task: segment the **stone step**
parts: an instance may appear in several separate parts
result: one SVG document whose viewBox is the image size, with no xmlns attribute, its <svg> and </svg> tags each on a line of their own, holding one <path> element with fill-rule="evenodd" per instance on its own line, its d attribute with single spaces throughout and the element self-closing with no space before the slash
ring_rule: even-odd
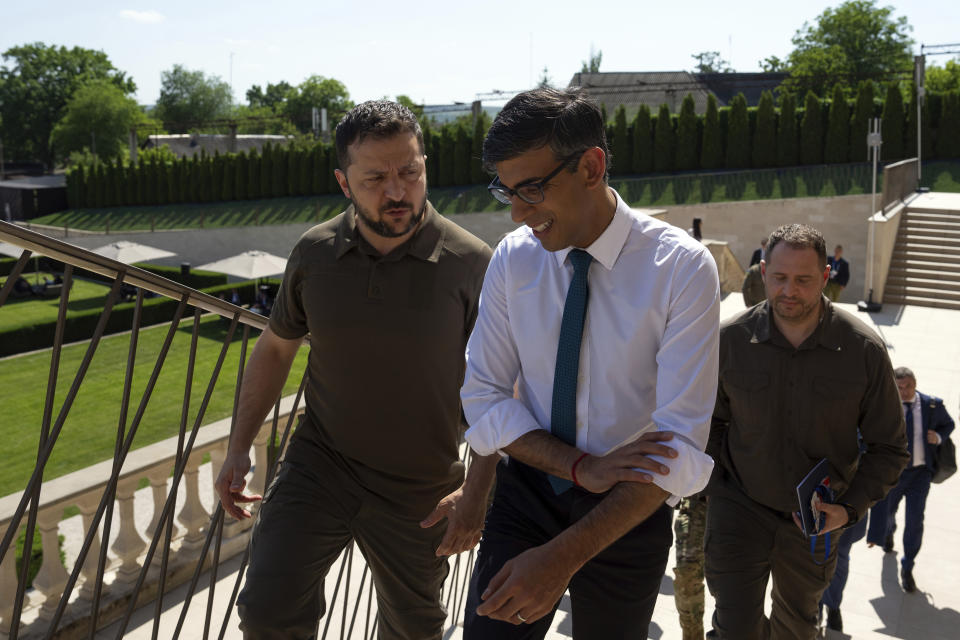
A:
<svg viewBox="0 0 960 640">
<path fill-rule="evenodd" d="M 894 304 L 918 306 L 960 310 L 960 301 L 955 301 L 945 300 L 937 297 L 931 298 L 921 296 L 893 294 L 885 291 L 883 302 L 886 304 Z"/>
<path fill-rule="evenodd" d="M 956 216 L 960 216 L 960 211 L 949 209 L 930 207 L 925 207 L 921 205 L 908 205 L 906 213 L 911 214 L 934 215 Z"/>
<path fill-rule="evenodd" d="M 905 225 L 901 225 L 897 236 L 919 236 L 936 237 L 954 239 L 960 239 L 960 222 L 956 223 L 919 223 L 911 222 Z"/>
<path fill-rule="evenodd" d="M 935 287 L 909 285 L 888 285 L 884 291 L 884 296 L 920 297 L 948 301 L 954 301 L 960 304 L 960 290 L 954 291 L 947 290 Z"/>
<path fill-rule="evenodd" d="M 952 280 L 928 277 L 926 274 L 894 273 L 891 272 L 888 276 L 885 291 L 895 287 L 904 287 L 909 289 L 920 288 L 960 294 L 960 278 Z"/>
<path fill-rule="evenodd" d="M 922 211 L 917 209 L 909 208 L 902 214 L 902 220 L 945 221 L 943 222 L 960 221 L 960 212 L 937 210 Z"/>
<path fill-rule="evenodd" d="M 911 255 L 923 254 L 946 257 L 953 256 L 960 256 L 960 246 L 954 246 L 951 244 L 943 244 L 929 241 L 923 242 L 911 242 L 898 239 L 894 246 L 894 255 L 898 252 L 903 252 Z"/>
<path fill-rule="evenodd" d="M 929 244 L 937 246 L 956 246 L 960 247 L 960 233 L 956 236 L 940 231 L 926 231 L 918 232 L 911 231 L 898 233 L 897 238 L 897 243 L 904 242 L 907 244 Z"/>
<path fill-rule="evenodd" d="M 956 258 L 951 261 L 940 259 L 939 256 L 932 256 L 928 259 L 922 259 L 914 257 L 917 254 L 912 254 L 909 258 L 898 257 L 893 259 L 890 265 L 891 272 L 895 269 L 900 269 L 924 271 L 939 273 L 955 273 L 960 275 L 960 257 Z"/>
<path fill-rule="evenodd" d="M 888 275 L 887 283 L 889 284 L 895 279 L 921 279 L 943 283 L 944 286 L 954 286 L 960 288 L 960 271 L 955 272 L 932 269 L 926 269 L 916 268 L 911 266 L 905 267 L 900 266 L 896 267 L 891 266 Z"/>
</svg>

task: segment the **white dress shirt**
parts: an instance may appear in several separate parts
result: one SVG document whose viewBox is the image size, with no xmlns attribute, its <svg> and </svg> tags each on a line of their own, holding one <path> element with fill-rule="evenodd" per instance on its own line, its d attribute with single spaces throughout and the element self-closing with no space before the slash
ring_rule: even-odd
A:
<svg viewBox="0 0 960 640">
<path fill-rule="evenodd" d="M 915 394 L 913 400 L 909 401 L 911 406 L 910 410 L 913 416 L 912 453 L 912 457 L 911 466 L 922 466 L 926 464 L 925 459 L 925 434 L 923 429 L 920 398 L 919 394 Z M 904 405 L 905 417 L 905 421 L 907 408 Z"/>
<path fill-rule="evenodd" d="M 632 210 L 617 195 L 617 207 L 611 223 L 587 250 L 594 259 L 588 271 L 589 297 L 581 347 L 577 393 L 577 449 L 600 456 L 653 430 L 671 430 L 676 436 L 666 444 L 678 452 L 677 458 L 655 458 L 671 469 L 668 475 L 652 474 L 656 484 L 672 495 L 671 504 L 706 487 L 714 461 L 703 452 L 707 442 L 717 386 L 718 364 L 719 288 L 716 264 L 707 249 L 680 229 Z M 563 308 L 574 268 L 566 259 L 571 248 L 547 253 L 525 225 L 501 240 L 488 267 L 480 299 L 479 315 L 467 348 L 467 369 L 461 396 L 469 428 L 465 438 L 478 454 L 491 455 L 534 429 L 549 430 L 555 365 Z M 514 380 L 518 383 L 519 399 L 513 399 Z"/>
</svg>

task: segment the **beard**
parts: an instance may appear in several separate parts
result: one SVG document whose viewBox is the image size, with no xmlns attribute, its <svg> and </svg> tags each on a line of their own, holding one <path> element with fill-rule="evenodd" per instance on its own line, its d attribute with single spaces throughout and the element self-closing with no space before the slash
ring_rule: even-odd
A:
<svg viewBox="0 0 960 640">
<path fill-rule="evenodd" d="M 782 297 L 777 297 L 771 303 L 774 313 L 782 319 L 793 322 L 799 322 L 809 317 L 818 311 L 821 301 L 819 297 L 807 304 L 801 299 L 790 299 Z M 788 300 L 794 304 L 792 309 L 787 308 L 783 303 Z"/>
<path fill-rule="evenodd" d="M 416 228 L 424 217 L 427 200 L 427 192 L 418 209 L 409 201 L 389 201 L 379 209 L 379 217 L 374 217 L 369 210 L 361 206 L 356 200 L 352 199 L 356 214 L 373 233 L 385 238 L 395 238 L 403 236 Z M 384 212 L 389 209 L 406 208 L 413 212 L 407 225 L 403 228 L 397 229 L 387 223 Z"/>
</svg>

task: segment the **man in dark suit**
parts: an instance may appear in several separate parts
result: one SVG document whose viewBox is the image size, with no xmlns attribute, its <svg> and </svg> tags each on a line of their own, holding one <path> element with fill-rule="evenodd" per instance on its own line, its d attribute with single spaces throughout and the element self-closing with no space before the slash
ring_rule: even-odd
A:
<svg viewBox="0 0 960 640">
<path fill-rule="evenodd" d="M 901 498 L 906 497 L 906 508 L 903 539 L 904 552 L 901 574 L 902 586 L 907 593 L 917 590 L 912 574 L 915 558 L 921 546 L 925 504 L 932 478 L 934 457 L 937 447 L 947 438 L 954 428 L 954 422 L 948 414 L 941 399 L 917 392 L 915 374 L 907 367 L 897 367 L 894 372 L 904 410 L 907 436 L 911 458 L 898 483 L 882 502 L 878 503 L 872 512 L 867 539 L 869 545 L 884 544 L 888 538 L 892 540 L 895 517 Z M 885 504 L 886 508 L 881 517 L 881 507 Z M 888 542 L 884 548 L 893 546 Z M 920 429 L 913 428 L 919 423 Z"/>
<path fill-rule="evenodd" d="M 841 245 L 836 245 L 834 256 L 828 258 L 828 265 L 830 268 L 830 273 L 829 280 L 824 290 L 825 295 L 833 302 L 837 302 L 841 292 L 846 286 L 849 280 L 850 274 L 848 261 L 842 258 L 843 249 Z"/>
<path fill-rule="evenodd" d="M 755 250 L 752 255 L 749 266 L 753 266 L 755 264 L 759 264 L 761 260 L 765 258 L 765 251 L 767 244 L 768 240 L 765 236 L 760 242 L 760 247 Z"/>
</svg>

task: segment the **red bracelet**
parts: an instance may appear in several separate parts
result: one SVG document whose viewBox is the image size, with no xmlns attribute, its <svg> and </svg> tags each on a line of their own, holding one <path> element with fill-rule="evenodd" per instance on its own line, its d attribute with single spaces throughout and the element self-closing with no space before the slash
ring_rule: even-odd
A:
<svg viewBox="0 0 960 640">
<path fill-rule="evenodd" d="M 576 471 L 577 467 L 582 460 L 590 454 L 583 452 L 573 464 L 571 468 L 571 475 L 573 482 L 577 486 L 582 486 L 579 482 L 576 475 Z"/>
</svg>

